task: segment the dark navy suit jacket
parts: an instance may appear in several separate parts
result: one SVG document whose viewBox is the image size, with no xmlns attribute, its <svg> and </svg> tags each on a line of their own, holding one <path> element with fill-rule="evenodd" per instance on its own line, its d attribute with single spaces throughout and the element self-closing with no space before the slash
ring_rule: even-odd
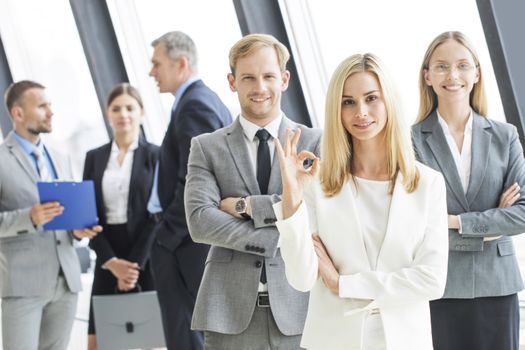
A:
<svg viewBox="0 0 525 350">
<path fill-rule="evenodd" d="M 154 233 L 159 244 L 175 254 L 177 260 L 184 263 L 179 265 L 182 274 L 190 289 L 197 289 L 202 275 L 204 260 L 209 249 L 207 245 L 194 243 L 190 237 L 186 222 L 184 203 L 184 192 L 191 141 L 193 137 L 204 133 L 208 133 L 231 124 L 232 120 L 230 112 L 217 95 L 200 80 L 198 80 L 191 84 L 180 98 L 175 109 L 172 113 L 170 122 L 161 146 L 159 165 L 158 194 L 163 212 L 164 220 L 155 227 Z"/>
</svg>

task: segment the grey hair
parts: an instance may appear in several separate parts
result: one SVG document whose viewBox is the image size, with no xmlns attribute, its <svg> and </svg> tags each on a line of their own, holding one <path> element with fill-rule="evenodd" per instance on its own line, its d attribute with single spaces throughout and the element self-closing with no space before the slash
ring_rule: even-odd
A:
<svg viewBox="0 0 525 350">
<path fill-rule="evenodd" d="M 172 31 L 165 34 L 156 39 L 151 43 L 152 47 L 156 47 L 158 45 L 162 45 L 165 49 L 167 54 L 170 59 L 174 61 L 183 56 L 187 58 L 189 65 L 192 70 L 197 70 L 197 51 L 196 46 L 193 40 L 186 34 L 180 31 Z"/>
</svg>

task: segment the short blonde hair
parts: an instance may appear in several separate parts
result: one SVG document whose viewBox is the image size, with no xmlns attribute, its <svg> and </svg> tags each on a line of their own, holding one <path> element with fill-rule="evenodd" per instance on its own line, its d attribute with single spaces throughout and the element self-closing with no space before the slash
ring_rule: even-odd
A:
<svg viewBox="0 0 525 350">
<path fill-rule="evenodd" d="M 396 178 L 399 172 L 403 175 L 403 184 L 407 192 L 413 192 L 417 187 L 419 179 L 419 173 L 415 164 L 415 157 L 411 142 L 408 126 L 404 125 L 404 119 L 401 114 L 401 109 L 395 88 L 385 71 L 383 64 L 375 55 L 368 53 L 363 55 L 359 54 L 353 55 L 343 61 L 336 69 L 331 78 L 327 91 L 325 115 L 325 126 L 322 144 L 322 161 L 320 167 L 320 178 L 323 191 L 328 197 L 338 194 L 349 177 L 354 177 L 352 169 L 352 137 L 343 124 L 341 114 L 342 99 L 344 84 L 350 76 L 357 73 L 368 72 L 374 74 L 379 82 L 387 114 L 387 119 L 385 127 L 385 144 L 387 148 L 387 158 L 390 183 L 389 190 L 392 194 Z"/>
<path fill-rule="evenodd" d="M 245 36 L 234 44 L 229 53 L 229 63 L 232 75 L 235 75 L 235 67 L 239 59 L 250 55 L 257 50 L 264 47 L 273 47 L 276 53 L 281 72 L 286 71 L 286 65 L 290 57 L 288 49 L 273 36 L 265 34 L 251 34 Z"/>
<path fill-rule="evenodd" d="M 447 31 L 437 36 L 430 44 L 424 56 L 419 75 L 419 81 L 420 103 L 416 123 L 421 121 L 428 117 L 437 107 L 438 103 L 437 95 L 434 91 L 432 86 L 427 85 L 424 77 L 425 71 L 429 69 L 430 60 L 436 49 L 442 44 L 449 40 L 454 40 L 466 48 L 470 52 L 479 71 L 479 78 L 477 83 L 475 83 L 470 95 L 470 106 L 476 113 L 482 116 L 486 116 L 487 112 L 487 101 L 484 89 L 483 76 L 478 57 L 473 45 L 465 35 L 458 31 Z"/>
</svg>

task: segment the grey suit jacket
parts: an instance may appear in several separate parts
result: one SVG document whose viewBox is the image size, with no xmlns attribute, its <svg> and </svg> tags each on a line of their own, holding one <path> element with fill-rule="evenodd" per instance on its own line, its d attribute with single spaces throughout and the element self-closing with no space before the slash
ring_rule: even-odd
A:
<svg viewBox="0 0 525 350">
<path fill-rule="evenodd" d="M 0 172 L 0 261 L 4 260 L 6 268 L 0 270 L 0 297 L 18 297 L 41 296 L 55 289 L 60 266 L 71 292 L 77 292 L 81 290 L 79 261 L 72 243 L 73 239 L 71 234 L 66 231 L 42 231 L 40 227 L 35 227 L 32 223 L 30 217 L 30 208 L 39 201 L 36 183 L 39 177 L 11 132 L 0 146 L 0 157 L 1 161 Z M 71 168 L 68 159 L 47 148 L 59 179 L 64 180 L 71 179 Z"/>
<path fill-rule="evenodd" d="M 458 172 L 442 129 L 438 121 L 437 115 L 434 111 L 428 118 L 412 127 L 412 137 L 417 157 L 420 161 L 441 172 L 446 179 L 448 214 L 459 215 L 462 226 L 462 234 L 455 230 L 449 230 L 449 259 L 447 283 L 444 298 L 468 298 L 509 295 L 524 289 L 511 236 L 525 231 L 525 163 L 522 149 L 516 128 L 509 124 L 494 121 L 480 116 L 473 112 L 471 172 L 466 194 L 463 190 Z M 516 181 L 521 188 L 521 196 L 512 207 L 503 209 L 498 209 L 500 194 Z M 482 237 L 503 235 L 500 239 L 484 242 Z"/>
<path fill-rule="evenodd" d="M 194 241 L 211 245 L 197 299 L 191 328 L 229 334 L 238 334 L 248 327 L 256 304 L 262 259 L 266 264 L 267 283 L 272 313 L 281 332 L 286 335 L 302 334 L 307 308 L 308 294 L 294 290 L 286 280 L 284 263 L 278 248 L 279 234 L 275 224 L 276 220 L 272 205 L 280 200 L 282 185 L 278 157 L 274 155 L 268 191 L 270 195 L 261 195 L 244 139 L 243 129 L 237 119 L 231 126 L 194 138 L 191 145 L 185 194 L 186 214 L 190 233 Z M 286 128 L 302 128 L 302 133 L 298 149 L 311 151 L 318 154 L 321 131 L 304 127 L 284 117 L 279 129 L 279 138 L 283 141 Z M 218 209 L 221 198 L 251 196 L 253 220 L 238 219 Z"/>
</svg>

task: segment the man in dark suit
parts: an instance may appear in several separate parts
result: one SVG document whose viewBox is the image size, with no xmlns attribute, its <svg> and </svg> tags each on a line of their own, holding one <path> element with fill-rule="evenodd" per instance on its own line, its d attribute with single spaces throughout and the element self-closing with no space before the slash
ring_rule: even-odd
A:
<svg viewBox="0 0 525 350">
<path fill-rule="evenodd" d="M 196 297 L 203 272 L 205 260 L 209 249 L 208 245 L 194 243 L 189 235 L 185 217 L 184 200 L 184 189 L 191 138 L 200 134 L 210 132 L 230 124 L 232 120 L 229 111 L 216 94 L 196 77 L 197 59 L 196 47 L 191 38 L 182 32 L 177 31 L 167 33 L 152 42 L 154 50 L 150 74 L 157 82 L 160 92 L 168 92 L 175 95 L 175 102 L 172 110 L 170 123 L 161 146 L 160 155 L 148 208 L 151 215 L 151 220 L 156 222 L 153 232 L 156 236 L 156 241 L 152 248 L 151 263 L 163 319 L 163 324 L 167 349 L 200 350 L 204 348 L 202 332 L 191 331 L 190 325 Z"/>
</svg>

